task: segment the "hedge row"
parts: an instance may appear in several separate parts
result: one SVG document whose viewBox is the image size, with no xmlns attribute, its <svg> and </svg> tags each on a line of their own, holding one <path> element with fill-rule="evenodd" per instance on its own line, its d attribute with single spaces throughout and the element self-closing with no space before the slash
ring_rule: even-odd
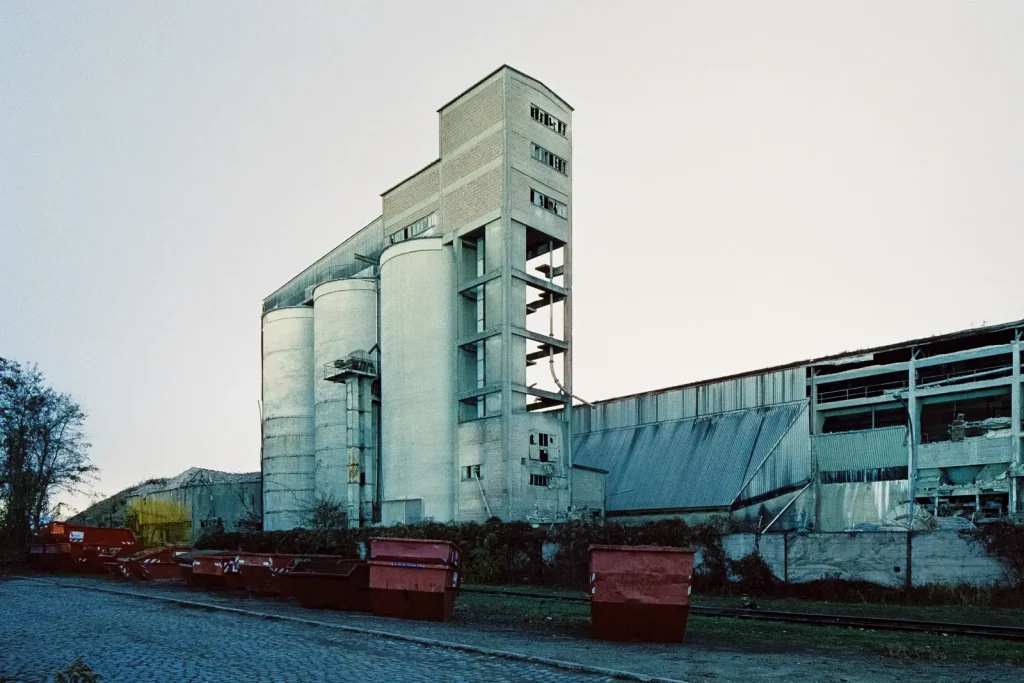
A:
<svg viewBox="0 0 1024 683">
<path fill-rule="evenodd" d="M 445 524 L 430 522 L 419 524 L 355 529 L 303 530 L 243 533 L 210 533 L 200 538 L 195 548 L 291 554 L 311 553 L 358 557 L 360 544 L 374 537 L 430 538 L 455 542 L 463 550 L 467 583 L 548 585 L 583 588 L 588 585 L 589 546 L 593 544 L 631 545 L 653 545 L 671 547 L 691 547 L 702 552 L 703 562 L 694 581 L 698 588 L 721 587 L 727 582 L 729 567 L 722 545 L 723 537 L 731 530 L 728 522 L 724 518 L 691 527 L 681 520 L 666 520 L 637 525 L 601 524 L 574 522 L 537 528 L 525 522 L 500 522 Z"/>
</svg>

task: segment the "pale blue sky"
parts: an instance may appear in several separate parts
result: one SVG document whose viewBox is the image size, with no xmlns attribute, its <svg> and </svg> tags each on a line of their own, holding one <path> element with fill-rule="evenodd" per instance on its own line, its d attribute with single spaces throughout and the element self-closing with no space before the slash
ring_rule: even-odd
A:
<svg viewBox="0 0 1024 683">
<path fill-rule="evenodd" d="M 379 193 L 437 156 L 437 107 L 504 62 L 541 79 L 574 105 L 575 387 L 591 400 L 1023 316 L 1020 273 L 1024 242 L 1024 3 L 1016 2 L 421 2 L 18 2 L 0 1 L 0 355 L 39 364 L 54 385 L 75 395 L 85 407 L 104 494 L 151 476 L 171 476 L 192 465 L 238 471 L 259 468 L 260 300 L 379 213 Z"/>
</svg>

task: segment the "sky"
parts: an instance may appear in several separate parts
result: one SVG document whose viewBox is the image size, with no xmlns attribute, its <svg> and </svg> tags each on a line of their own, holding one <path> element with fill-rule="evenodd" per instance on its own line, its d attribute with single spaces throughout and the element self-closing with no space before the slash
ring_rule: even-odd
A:
<svg viewBox="0 0 1024 683">
<path fill-rule="evenodd" d="M 259 470 L 260 308 L 262 298 L 380 214 L 380 193 L 437 157 L 437 108 L 504 62 L 541 80 L 575 107 L 573 119 L 574 302 L 574 378 L 576 394 L 595 400 L 835 353 L 1024 317 L 1020 274 L 1024 242 L 1024 5 L 1019 2 L 712 2 L 449 2 L 0 2 L 0 356 L 39 365 L 53 386 L 74 396 L 87 411 L 93 461 L 102 469 L 91 495 L 109 494 L 147 478 L 174 475 L 193 465 L 237 472 Z"/>
</svg>

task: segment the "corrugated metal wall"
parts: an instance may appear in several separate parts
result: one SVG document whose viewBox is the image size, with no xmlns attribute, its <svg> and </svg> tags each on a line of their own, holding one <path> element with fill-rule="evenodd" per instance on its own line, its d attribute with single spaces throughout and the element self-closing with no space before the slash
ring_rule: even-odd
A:
<svg viewBox="0 0 1024 683">
<path fill-rule="evenodd" d="M 690 387 L 671 389 L 601 402 L 591 407 L 579 406 L 573 407 L 573 433 L 582 433 L 668 421 L 805 400 L 806 396 L 806 367 L 800 366 L 792 368 Z"/>
<path fill-rule="evenodd" d="M 279 307 L 301 305 L 309 298 L 309 290 L 322 282 L 354 276 L 370 267 L 366 262 L 356 259 L 355 253 L 373 259 L 378 258 L 384 247 L 383 238 L 383 220 L 378 218 L 307 268 L 264 300 L 264 313 Z"/>
<path fill-rule="evenodd" d="M 749 482 L 738 495 L 741 500 L 752 499 L 810 479 L 813 471 L 809 430 L 809 408 L 806 404 L 791 426 L 761 465 L 749 478 Z"/>
<path fill-rule="evenodd" d="M 812 437 L 812 445 L 814 456 L 818 464 L 818 470 L 824 472 L 881 469 L 903 466 L 907 464 L 906 428 L 902 427 L 890 427 L 876 429 L 834 433 L 820 435 Z"/>
</svg>

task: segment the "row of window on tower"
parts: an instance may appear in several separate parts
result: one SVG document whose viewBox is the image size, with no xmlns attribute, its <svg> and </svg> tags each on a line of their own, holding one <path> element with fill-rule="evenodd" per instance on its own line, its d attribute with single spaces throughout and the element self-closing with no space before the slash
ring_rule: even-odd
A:
<svg viewBox="0 0 1024 683">
<path fill-rule="evenodd" d="M 541 208 L 562 218 L 567 218 L 567 208 L 566 204 L 548 196 L 536 190 L 531 188 L 530 200 L 533 205 Z"/>
<path fill-rule="evenodd" d="M 532 157 L 536 160 L 552 168 L 563 175 L 567 175 L 568 167 L 568 162 L 564 159 L 552 153 L 539 145 L 532 143 Z"/>
<path fill-rule="evenodd" d="M 531 117 L 536 121 L 547 127 L 558 134 L 564 137 L 566 136 L 567 128 L 566 123 L 548 113 L 536 105 L 531 104 Z"/>
<path fill-rule="evenodd" d="M 427 216 L 420 219 L 400 230 L 392 234 L 389 239 L 391 244 L 395 244 L 420 235 L 437 226 L 437 213 L 435 212 Z"/>
</svg>

